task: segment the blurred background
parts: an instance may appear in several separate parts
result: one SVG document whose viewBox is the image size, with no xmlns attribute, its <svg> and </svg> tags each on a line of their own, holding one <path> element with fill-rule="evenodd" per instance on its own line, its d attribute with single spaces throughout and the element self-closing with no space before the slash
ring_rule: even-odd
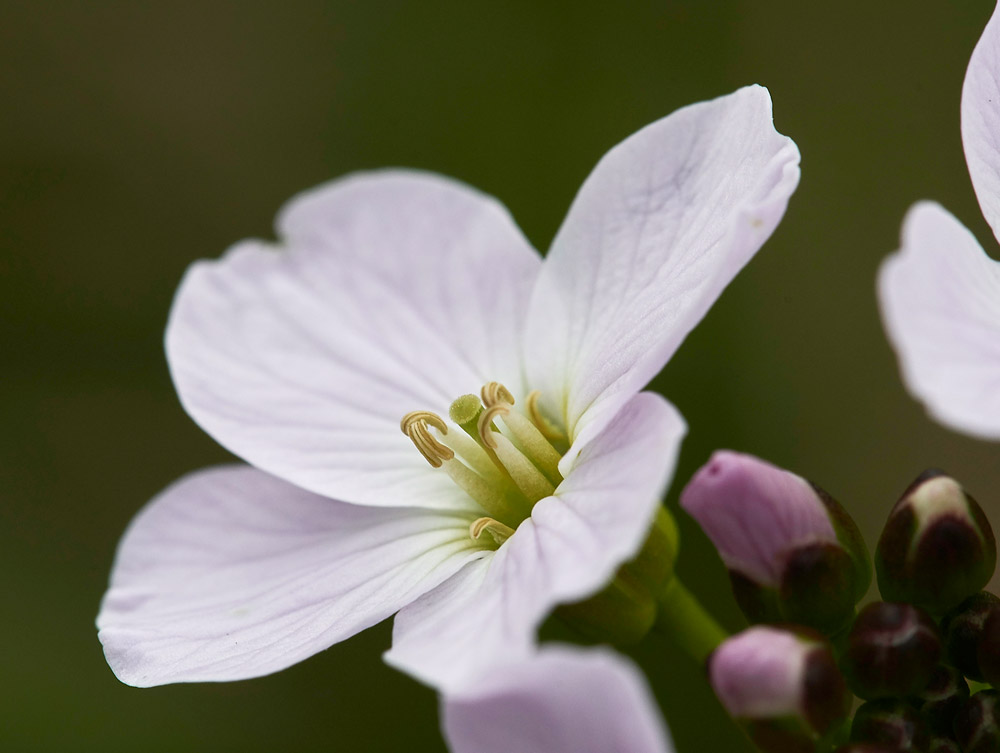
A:
<svg viewBox="0 0 1000 753">
<path fill-rule="evenodd" d="M 994 5 L 990 0 L 892 0 L 836 3 L 655 1 L 615 3 L 313 1 L 145 2 L 5 0 L 0 7 L 0 497 L 0 749 L 14 751 L 442 751 L 433 693 L 381 664 L 390 633 L 387 623 L 278 675 L 239 683 L 188 685 L 139 690 L 120 685 L 105 664 L 93 624 L 120 533 L 146 499 L 185 472 L 229 458 L 183 414 L 169 380 L 160 342 L 171 298 L 186 265 L 247 236 L 270 237 L 272 216 L 291 194 L 352 170 L 389 165 L 415 166 L 455 176 L 502 199 L 538 248 L 546 249 L 580 183 L 599 157 L 622 137 L 677 108 L 757 81 L 771 88 L 777 129 L 795 138 L 803 154 L 803 181 L 774 237 L 725 294 L 653 385 L 677 404 L 691 425 L 669 505 L 692 472 L 719 446 L 752 452 L 821 483 L 857 517 L 871 547 L 889 507 L 915 474 L 931 464 L 947 468 L 1000 522 L 1000 446 L 958 436 L 934 424 L 905 392 L 881 328 L 874 295 L 875 269 L 896 244 L 902 214 L 918 198 L 939 199 L 996 252 L 968 180 L 959 133 L 959 99 L 966 63 Z M 653 638 L 634 652 L 646 665 L 681 752 L 750 750 L 717 707 L 697 666 Z M 721 564 L 690 520 L 681 515 L 684 539 L 680 573 L 729 627 L 740 626 Z"/>
</svg>

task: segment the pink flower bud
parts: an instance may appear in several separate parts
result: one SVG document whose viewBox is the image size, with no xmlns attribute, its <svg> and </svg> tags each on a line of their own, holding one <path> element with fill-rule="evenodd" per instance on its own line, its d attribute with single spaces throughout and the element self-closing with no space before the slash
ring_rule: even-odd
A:
<svg viewBox="0 0 1000 753">
<path fill-rule="evenodd" d="M 725 641 L 712 655 L 709 665 L 709 678 L 719 700 L 731 715 L 745 725 L 757 744 L 767 750 L 785 750 L 783 746 L 793 738 L 799 742 L 816 740 L 845 719 L 850 707 L 850 696 L 828 643 L 820 637 L 803 636 L 772 627 L 758 626 L 749 629 Z"/>
<path fill-rule="evenodd" d="M 729 569 L 734 592 L 741 609 L 751 622 L 789 622 L 806 625 L 831 635 L 844 628 L 854 614 L 854 605 L 865 594 L 871 579 L 870 560 L 860 532 L 845 510 L 826 492 L 800 477 L 752 456 L 720 450 L 695 475 L 681 495 L 681 505 L 700 523 Z"/>
<path fill-rule="evenodd" d="M 730 570 L 738 571 L 758 584 L 774 588 L 779 585 L 787 556 L 797 547 L 818 542 L 836 543 L 837 537 L 822 500 L 810 483 L 799 476 L 752 456 L 720 449 L 695 475 L 681 494 L 681 506 L 695 518 L 715 545 L 723 561 Z"/>
</svg>

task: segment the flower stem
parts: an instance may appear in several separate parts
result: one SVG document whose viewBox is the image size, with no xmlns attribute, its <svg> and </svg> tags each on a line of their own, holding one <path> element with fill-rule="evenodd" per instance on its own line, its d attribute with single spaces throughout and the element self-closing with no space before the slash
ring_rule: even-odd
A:
<svg viewBox="0 0 1000 753">
<path fill-rule="evenodd" d="M 656 625 L 663 632 L 667 633 L 683 650 L 700 664 L 704 664 L 711 653 L 729 634 L 712 618 L 696 598 L 687 589 L 675 575 L 664 589 L 658 600 L 659 607 Z"/>
</svg>

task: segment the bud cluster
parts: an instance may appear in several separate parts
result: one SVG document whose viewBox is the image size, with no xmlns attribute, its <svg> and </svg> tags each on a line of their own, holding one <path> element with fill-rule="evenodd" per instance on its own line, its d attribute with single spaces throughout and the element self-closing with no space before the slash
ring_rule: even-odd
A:
<svg viewBox="0 0 1000 753">
<path fill-rule="evenodd" d="M 913 482 L 891 510 L 875 551 L 874 563 L 881 600 L 856 609 L 870 582 L 872 568 L 857 526 L 831 496 L 800 477 L 751 456 L 719 451 L 694 477 L 681 496 L 682 506 L 701 524 L 729 570 L 736 601 L 753 627 L 724 642 L 710 659 L 709 676 L 718 698 L 762 750 L 777 753 L 891 753 L 895 751 L 925 751 L 929 753 L 1000 753 L 1000 692 L 986 686 L 1000 687 L 1000 599 L 982 590 L 994 573 L 997 553 L 993 532 L 981 508 L 955 480 L 938 471 L 926 471 Z M 863 701 L 849 720 L 853 694 Z"/>
</svg>

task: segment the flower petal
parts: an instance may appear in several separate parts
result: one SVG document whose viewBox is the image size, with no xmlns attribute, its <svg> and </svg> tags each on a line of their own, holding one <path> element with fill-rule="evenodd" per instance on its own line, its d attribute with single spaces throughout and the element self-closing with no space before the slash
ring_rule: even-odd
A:
<svg viewBox="0 0 1000 753">
<path fill-rule="evenodd" d="M 1000 8 L 994 12 L 972 54 L 963 86 L 961 106 L 961 128 L 966 157 L 971 177 L 981 208 L 995 235 L 1000 238 L 1000 117 Z"/>
<path fill-rule="evenodd" d="M 537 628 L 555 605 L 576 601 L 596 592 L 611 580 L 618 567 L 637 553 L 647 533 L 663 491 L 672 474 L 685 426 L 677 411 L 658 394 L 642 393 L 635 395 L 604 432 L 582 450 L 570 474 L 552 496 L 537 502 L 530 516 L 492 558 L 466 567 L 460 574 L 399 612 L 394 622 L 393 647 L 386 655 L 387 662 L 436 687 L 453 687 L 492 664 L 529 655 Z"/>
<path fill-rule="evenodd" d="M 660 370 L 735 275 L 773 232 L 799 179 L 799 154 L 794 142 L 774 131 L 768 90 L 754 85 L 715 100 L 686 107 L 640 130 L 606 154 L 582 186 L 550 250 L 532 300 L 526 351 L 531 386 L 542 390 L 545 407 L 564 421 L 579 446 Z M 611 404 L 596 410 L 598 402 L 611 398 Z M 582 426 L 592 421 L 595 427 L 585 433 Z"/>
<path fill-rule="evenodd" d="M 111 580 L 97 621 L 107 660 L 120 680 L 130 685 L 149 686 L 176 682 L 233 680 L 263 675 L 285 668 L 384 619 L 452 575 L 478 553 L 470 546 L 467 518 L 450 513 L 354 506 L 313 495 L 254 469 L 241 466 L 210 469 L 183 478 L 150 502 L 131 524 L 120 545 Z"/>
<path fill-rule="evenodd" d="M 988 258 L 972 234 L 944 209 L 933 202 L 921 202 L 910 210 L 903 225 L 901 250 L 882 263 L 878 287 L 884 324 L 898 355 L 904 381 L 911 393 L 925 403 L 930 413 L 948 427 L 984 438 L 1000 439 L 1000 264 Z"/>
<path fill-rule="evenodd" d="M 442 702 L 442 726 L 451 751 L 461 753 L 605 753 L 616 751 L 632 753 L 666 753 L 673 748 L 643 675 L 631 662 L 607 649 L 582 650 L 552 645 L 540 651 L 536 657 L 491 671 L 459 694 L 444 698 Z"/>
<path fill-rule="evenodd" d="M 278 218 L 284 249 L 253 241 L 239 244 L 219 260 L 192 265 L 177 294 L 167 331 L 167 353 L 173 377 L 185 409 L 214 438 L 250 463 L 307 489 L 348 502 L 372 505 L 442 507 L 460 505 L 463 496 L 443 473 L 429 473 L 429 466 L 399 429 L 399 420 L 409 411 L 426 409 L 445 414 L 451 401 L 493 379 L 503 381 L 516 395 L 523 393 L 519 349 L 527 300 L 541 262 L 500 203 L 454 181 L 418 172 L 388 171 L 350 176 L 296 197 Z"/>
</svg>

